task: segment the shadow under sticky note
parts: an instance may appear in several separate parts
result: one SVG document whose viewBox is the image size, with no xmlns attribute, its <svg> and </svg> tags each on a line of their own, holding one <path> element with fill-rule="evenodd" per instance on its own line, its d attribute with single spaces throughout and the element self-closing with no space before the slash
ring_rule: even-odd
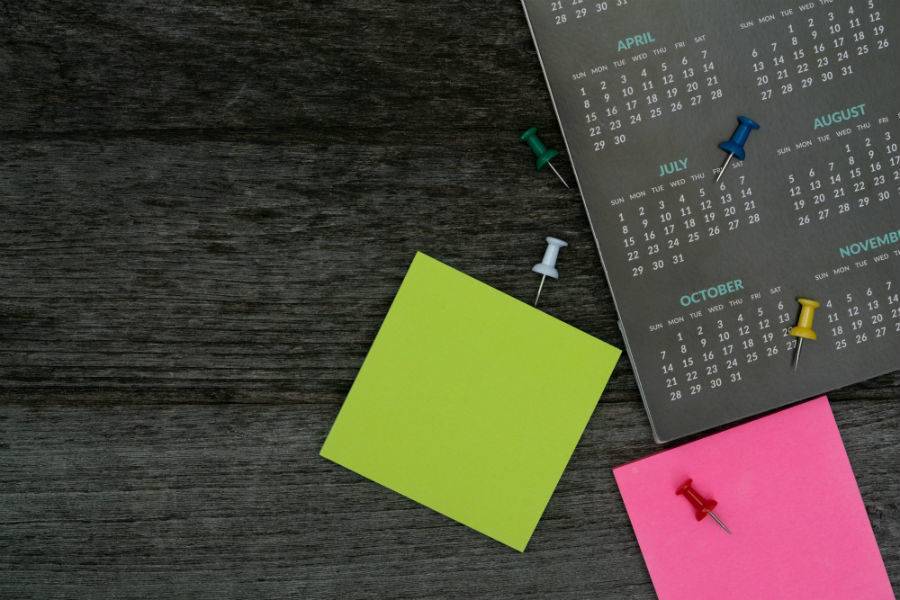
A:
<svg viewBox="0 0 900 600">
<path fill-rule="evenodd" d="M 659 599 L 664 600 L 721 600 L 727 598 L 813 600 L 894 600 L 894 595 L 858 486 L 827 399 L 822 397 L 708 437 L 614 469 L 615 477 Z M 695 486 L 718 502 L 715 511 L 733 533 L 728 536 L 708 518 L 698 523 L 692 507 L 674 492 L 687 478 L 693 478 Z"/>
<path fill-rule="evenodd" d="M 322 449 L 322 456 L 518 550 L 523 552 L 581 436 L 620 355 L 619 350 L 443 264 L 419 252 L 414 259 L 383 324 Z"/>
</svg>

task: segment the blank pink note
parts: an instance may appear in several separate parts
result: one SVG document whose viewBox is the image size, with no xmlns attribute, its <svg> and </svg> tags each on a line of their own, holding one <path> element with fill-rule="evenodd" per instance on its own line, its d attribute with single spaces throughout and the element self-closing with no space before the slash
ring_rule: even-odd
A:
<svg viewBox="0 0 900 600">
<path fill-rule="evenodd" d="M 740 426 L 614 469 L 615 476 L 657 594 L 661 600 L 787 599 L 796 600 L 894 600 L 895 597 L 850 464 L 827 398 L 821 397 Z M 689 477 L 700 494 L 719 502 L 715 512 L 733 532 L 728 536 L 709 518 L 697 523 L 691 505 L 674 490 Z"/>
</svg>

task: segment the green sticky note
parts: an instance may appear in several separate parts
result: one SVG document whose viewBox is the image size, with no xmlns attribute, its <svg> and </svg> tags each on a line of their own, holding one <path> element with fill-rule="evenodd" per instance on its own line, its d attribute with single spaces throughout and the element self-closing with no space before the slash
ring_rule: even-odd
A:
<svg viewBox="0 0 900 600">
<path fill-rule="evenodd" d="M 620 355 L 619 350 L 443 264 L 419 252 L 413 262 L 324 445 L 320 455 L 363 476 L 522 552 L 525 548 L 581 436 Z"/>
</svg>

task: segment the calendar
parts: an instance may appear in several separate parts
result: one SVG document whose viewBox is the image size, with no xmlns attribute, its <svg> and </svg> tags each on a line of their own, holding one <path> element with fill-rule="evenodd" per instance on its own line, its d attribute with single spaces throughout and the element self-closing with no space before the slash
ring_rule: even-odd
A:
<svg viewBox="0 0 900 600">
<path fill-rule="evenodd" d="M 895 0 L 836 0 L 729 2 L 718 0 L 523 0 L 525 10 L 620 319 L 620 325 L 656 439 L 665 442 L 720 426 L 900 368 L 900 48 L 900 3 Z M 814 324 L 817 340 L 805 340 L 796 370 L 791 364 L 798 340 L 789 331 L 798 322 L 800 297 L 819 301 Z M 735 131 L 741 114 L 761 125 L 747 140 L 745 160 L 733 159 L 715 182 L 727 154 L 718 147 Z"/>
</svg>

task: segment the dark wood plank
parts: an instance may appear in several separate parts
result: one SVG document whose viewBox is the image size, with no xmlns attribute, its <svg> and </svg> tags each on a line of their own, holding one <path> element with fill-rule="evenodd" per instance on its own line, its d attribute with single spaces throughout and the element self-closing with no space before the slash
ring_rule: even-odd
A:
<svg viewBox="0 0 900 600">
<path fill-rule="evenodd" d="M 572 198 L 548 192 L 554 182 L 511 167 L 499 176 L 487 153 L 469 154 L 467 172 L 459 175 L 453 150 L 435 146 L 412 146 L 390 159 L 396 166 L 385 167 L 384 160 L 393 150 L 382 146 L 335 146 L 319 150 L 310 145 L 207 142 L 165 143 L 135 139 L 127 141 L 29 142 L 0 144 L 0 158 L 7 166 L 8 209 L 0 227 L 0 261 L 3 283 L 0 317 L 7 343 L 0 353 L 0 386 L 193 387 L 346 392 L 416 249 L 426 251 L 519 298 L 531 298 L 539 281 L 529 270 L 544 252 L 544 236 L 553 231 L 573 242 L 564 259 L 565 280 L 546 291 L 544 309 L 602 338 L 620 342 L 612 307 L 584 215 Z M 523 190 L 522 194 L 495 196 L 488 188 L 497 185 Z"/>
<path fill-rule="evenodd" d="M 316 456 L 338 406 L 238 405 L 211 406 L 175 405 L 109 406 L 78 403 L 0 406 L 3 466 L 0 476 L 0 596 L 109 598 L 152 597 L 163 594 L 194 598 L 250 597 L 345 598 L 654 598 L 651 586 L 611 474 L 611 467 L 655 450 L 638 405 L 615 403 L 599 407 L 525 555 L 521 555 Z M 900 443 L 900 405 L 893 400 L 837 402 L 835 412 L 887 565 L 895 580 L 900 567 L 900 531 L 896 526 L 900 481 L 896 468 Z"/>
<path fill-rule="evenodd" d="M 656 451 L 626 359 L 622 361 L 526 555 L 521 556 L 318 458 L 317 453 L 415 250 L 424 251 L 518 298 L 531 299 L 537 282 L 530 272 L 551 233 L 572 242 L 559 263 L 564 277 L 544 292 L 542 309 L 602 339 L 621 346 L 615 315 L 581 205 L 549 176 L 531 173 L 529 151 L 515 139 L 520 129 L 537 124 L 552 145 L 562 145 L 518 2 L 476 8 L 470 2 L 255 1 L 37 0 L 0 5 L 0 195 L 0 578 L 0 598 L 235 597 L 360 598 L 652 598 L 652 588 L 610 475 L 610 467 Z M 895 588 L 900 574 L 897 431 L 900 372 L 832 393 L 836 413 Z"/>
<path fill-rule="evenodd" d="M 462 140 L 475 131 L 494 133 L 497 153 L 514 141 L 506 128 L 553 123 L 549 100 L 521 7 L 517 2 L 497 3 L 486 9 L 461 0 L 437 3 L 381 2 L 354 0 L 327 3 L 304 0 L 179 1 L 36 0 L 0 7 L 0 45 L 7 82 L 0 90 L 0 130 L 30 137 L 135 131 L 144 134 L 231 137 L 257 134 L 268 141 L 282 136 L 318 144 L 347 142 L 355 144 L 366 138 L 396 143 L 411 139 L 438 144 Z"/>
</svg>

